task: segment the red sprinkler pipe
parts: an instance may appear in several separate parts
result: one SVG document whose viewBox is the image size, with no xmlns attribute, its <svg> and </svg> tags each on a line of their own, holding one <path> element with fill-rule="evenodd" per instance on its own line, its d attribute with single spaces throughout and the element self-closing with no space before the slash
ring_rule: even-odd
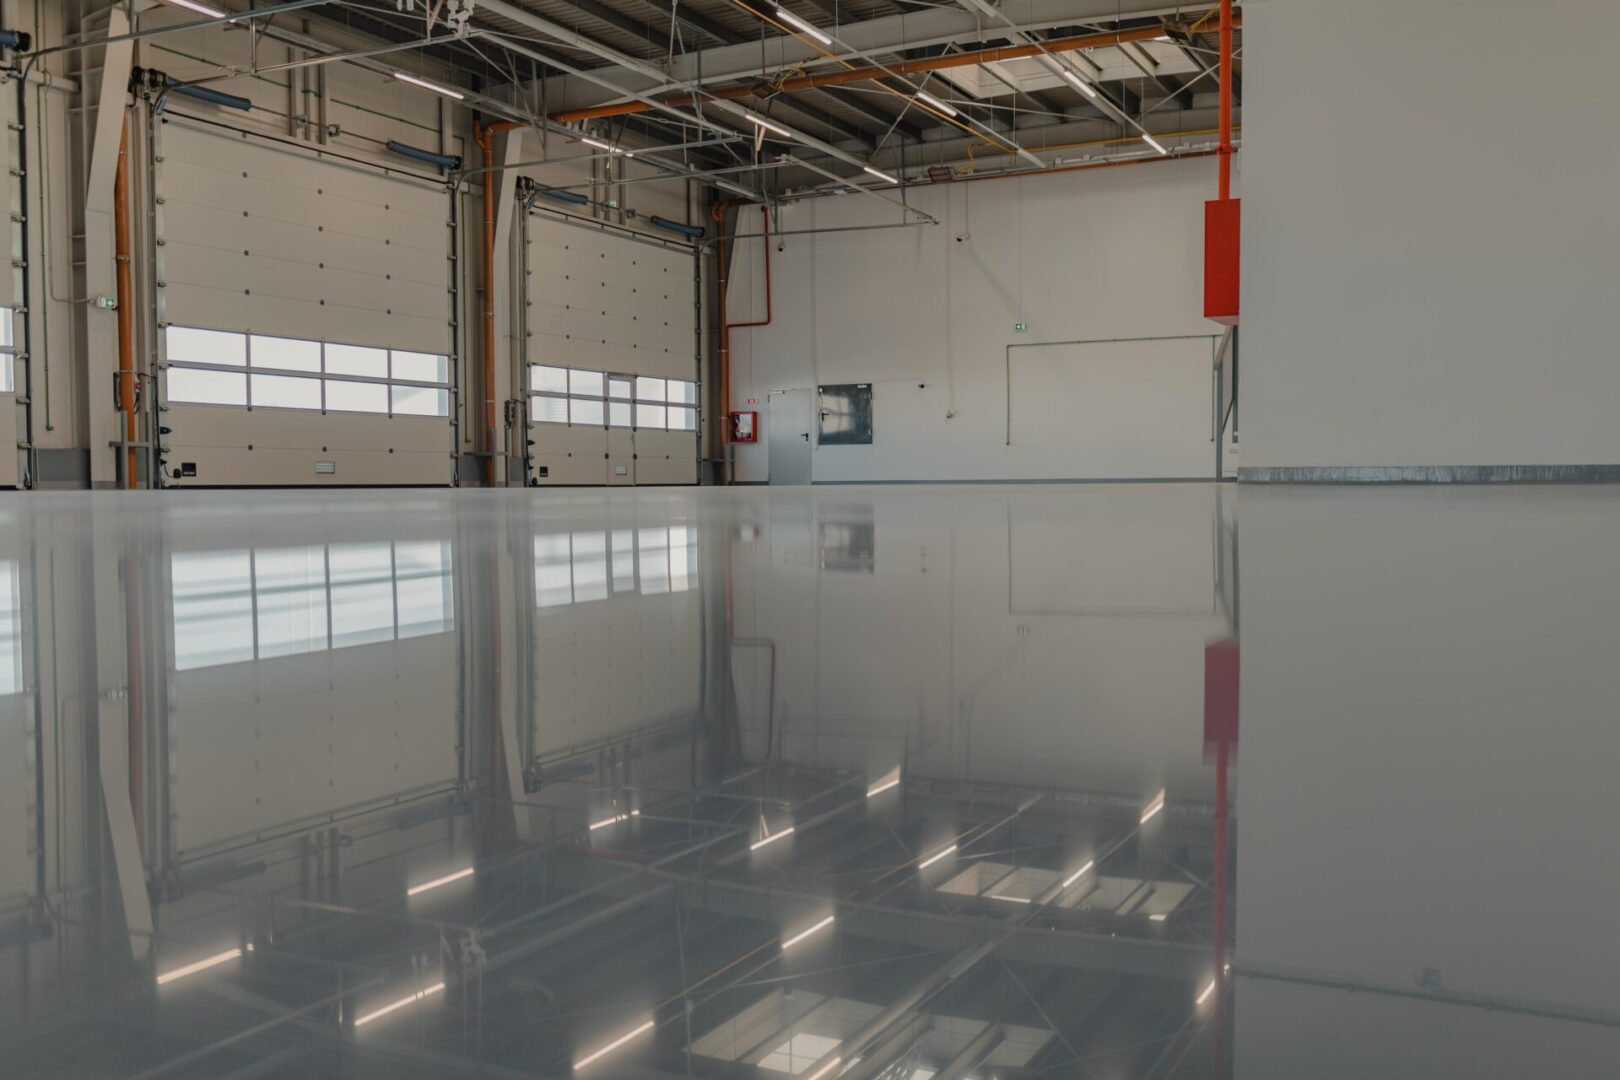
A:
<svg viewBox="0 0 1620 1080">
<path fill-rule="evenodd" d="M 731 483 L 729 460 L 731 396 L 730 391 L 730 333 L 732 329 L 765 327 L 772 322 L 772 288 L 768 207 L 762 205 L 766 312 L 764 320 L 735 323 L 728 321 L 727 303 L 728 279 L 725 251 L 725 216 L 727 209 L 736 203 L 721 203 L 712 208 L 711 213 L 717 223 L 718 242 L 716 248 L 720 322 L 719 363 L 720 403 L 723 416 L 722 433 L 722 460 L 726 469 L 725 482 Z"/>
<path fill-rule="evenodd" d="M 1233 149 L 1234 31 L 1232 0 L 1221 0 L 1221 22 L 1219 35 L 1220 65 L 1219 109 L 1219 201 L 1231 201 L 1231 177 Z"/>
</svg>

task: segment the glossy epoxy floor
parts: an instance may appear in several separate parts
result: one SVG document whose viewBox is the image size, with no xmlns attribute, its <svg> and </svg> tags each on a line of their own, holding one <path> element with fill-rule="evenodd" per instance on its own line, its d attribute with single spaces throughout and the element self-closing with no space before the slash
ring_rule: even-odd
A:
<svg viewBox="0 0 1620 1080">
<path fill-rule="evenodd" d="M 1186 1077 L 1595 1076 L 1620 1059 L 1611 777 L 1620 749 L 1620 574 L 1612 568 L 1620 489 L 1281 489 L 1103 485 L 557 493 L 505 492 L 26 497 L 5 504 L 0 536 L 0 1043 L 10 1076 Z M 1206 728 L 1206 655 L 1241 655 L 1241 725 Z"/>
</svg>

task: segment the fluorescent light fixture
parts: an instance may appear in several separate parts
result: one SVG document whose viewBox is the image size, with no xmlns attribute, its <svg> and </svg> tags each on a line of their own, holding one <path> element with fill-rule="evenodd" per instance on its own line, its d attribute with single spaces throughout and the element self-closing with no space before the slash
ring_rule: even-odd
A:
<svg viewBox="0 0 1620 1080">
<path fill-rule="evenodd" d="M 633 152 L 628 151 L 599 140 L 589 137 L 581 136 L 580 141 L 590 146 L 606 151 L 628 157 L 634 157 Z"/>
<path fill-rule="evenodd" d="M 588 831 L 596 831 L 627 820 L 640 815 L 639 809 L 615 815 L 589 824 Z"/>
<path fill-rule="evenodd" d="M 1201 1007 L 1214 991 L 1216 987 L 1216 982 L 1213 978 L 1197 996 L 1195 1004 Z"/>
<path fill-rule="evenodd" d="M 758 850 L 783 838 L 795 832 L 795 826 L 790 825 L 773 834 L 768 835 L 750 845 L 750 850 Z"/>
<path fill-rule="evenodd" d="M 1167 921 L 1168 913 L 1154 913 L 1149 915 L 1150 921 L 1162 922 Z"/>
<path fill-rule="evenodd" d="M 918 864 L 918 869 L 923 870 L 954 853 L 958 850 L 958 845 L 953 843 Z"/>
<path fill-rule="evenodd" d="M 836 917 L 830 915 L 814 925 L 783 941 L 780 948 L 784 951 L 799 943 L 834 923 Z"/>
<path fill-rule="evenodd" d="M 794 138 L 793 134 L 785 128 L 752 113 L 746 113 L 746 118 L 752 123 L 765 129 L 789 138 Z"/>
<path fill-rule="evenodd" d="M 871 798 L 899 786 L 901 779 L 901 770 L 898 766 L 885 774 L 869 787 L 866 797 Z"/>
<path fill-rule="evenodd" d="M 842 1064 L 841 1056 L 833 1059 L 813 1074 L 802 1079 L 805 1080 L 821 1080 L 831 1074 L 833 1070 Z"/>
<path fill-rule="evenodd" d="M 653 1029 L 656 1021 L 650 1019 L 638 1027 L 588 1055 L 575 1061 L 573 1066 L 575 1070 L 583 1069 L 599 1059 L 616 1050 L 641 1035 Z"/>
<path fill-rule="evenodd" d="M 394 71 L 391 76 L 396 79 L 434 92 L 456 100 L 463 100 L 466 95 L 449 87 L 398 71 Z"/>
<path fill-rule="evenodd" d="M 1073 885 L 1078 879 L 1092 869 L 1095 864 L 1094 860 L 1088 860 L 1085 864 L 1072 873 L 1068 878 L 1063 881 L 1060 887 L 1062 889 L 1066 889 Z"/>
<path fill-rule="evenodd" d="M 1140 137 L 1160 155 L 1168 155 L 1169 151 L 1158 141 L 1152 136 L 1144 132 Z"/>
<path fill-rule="evenodd" d="M 161 986 L 200 972 L 240 957 L 243 949 L 234 948 L 159 975 L 156 979 L 156 984 Z"/>
<path fill-rule="evenodd" d="M 1030 898 L 999 894 L 992 894 L 989 898 L 995 900 L 1018 903 L 1027 904 L 1032 902 Z"/>
<path fill-rule="evenodd" d="M 475 873 L 475 867 L 468 867 L 442 877 L 408 888 L 406 896 L 411 897 L 471 876 Z"/>
<path fill-rule="evenodd" d="M 1166 34 L 1162 34 L 1150 39 L 1154 42 L 1163 43 L 1168 43 L 1172 41 L 1171 35 Z"/>
<path fill-rule="evenodd" d="M 164 0 L 167 4 L 180 7 L 209 17 L 220 18 L 226 17 L 227 12 L 193 0 Z"/>
<path fill-rule="evenodd" d="M 796 29 L 811 36 L 821 43 L 828 45 L 832 44 L 832 39 L 816 26 L 776 4 L 775 12 L 778 17 Z"/>
<path fill-rule="evenodd" d="M 445 989 L 445 983 L 440 982 L 383 1007 L 359 1017 L 355 1021 L 355 1027 L 360 1027 L 385 1016 L 434 994 L 441 992 Z"/>
<path fill-rule="evenodd" d="M 1063 68 L 1061 72 L 1064 78 L 1087 96 L 1091 98 L 1097 98 L 1097 91 L 1092 85 L 1068 68 Z"/>
<path fill-rule="evenodd" d="M 1155 817 L 1164 809 L 1166 801 L 1166 792 L 1162 789 L 1142 812 L 1139 823 L 1144 825 Z"/>
<path fill-rule="evenodd" d="M 950 117 L 955 117 L 959 114 L 956 109 L 943 101 L 924 91 L 919 90 L 915 95 L 917 99 Z"/>
<path fill-rule="evenodd" d="M 879 179 L 892 184 L 899 184 L 900 182 L 898 178 L 868 166 L 863 166 L 863 171 Z"/>
</svg>

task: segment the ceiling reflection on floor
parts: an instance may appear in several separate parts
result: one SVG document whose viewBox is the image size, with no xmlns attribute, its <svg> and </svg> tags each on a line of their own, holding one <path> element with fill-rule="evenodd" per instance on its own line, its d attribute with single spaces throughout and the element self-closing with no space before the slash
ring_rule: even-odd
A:
<svg viewBox="0 0 1620 1080">
<path fill-rule="evenodd" d="M 1619 611 L 1604 556 L 1618 506 L 1607 490 L 1265 491 L 1194 485 L 547 492 L 35 496 L 0 512 L 0 908 L 0 1047 L 22 1076 L 951 1078 L 1600 1074 L 1620 1047 L 1605 950 L 1575 944 L 1608 924 L 1591 909 L 1614 883 L 1601 841 L 1567 840 L 1600 821 Z"/>
</svg>

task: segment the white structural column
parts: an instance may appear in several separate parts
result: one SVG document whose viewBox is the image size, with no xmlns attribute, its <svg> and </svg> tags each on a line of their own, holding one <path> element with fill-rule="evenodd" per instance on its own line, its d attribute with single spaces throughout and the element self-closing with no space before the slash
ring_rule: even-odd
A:
<svg viewBox="0 0 1620 1080">
<path fill-rule="evenodd" d="M 123 589 L 120 574 L 120 545 L 124 536 L 109 519 L 115 511 L 104 508 L 93 509 L 89 575 L 95 626 L 84 628 L 80 638 L 93 647 L 93 660 L 98 771 L 109 846 L 132 956 L 139 963 L 151 950 L 154 921 L 147 889 L 144 862 L 131 801 L 130 780 L 130 742 L 131 698 L 125 634 L 141 620 L 122 617 L 132 592 Z"/>
<path fill-rule="evenodd" d="M 523 399 L 523 346 L 515 318 L 514 288 L 523 289 L 523 282 L 512 282 L 516 250 L 513 243 L 517 172 L 514 166 L 522 161 L 523 131 L 520 127 L 504 134 L 498 153 L 499 172 L 484 178 L 486 198 L 491 191 L 496 200 L 495 209 L 493 280 L 490 284 L 495 321 L 495 383 L 506 388 L 509 398 Z M 525 457 L 521 440 L 527 437 L 526 422 L 506 427 L 505 481 L 509 484 L 526 485 L 528 477 L 521 473 Z M 513 476 L 514 467 L 521 471 Z"/>
<path fill-rule="evenodd" d="M 512 812 L 515 838 L 524 842 L 531 839 L 531 812 L 523 803 L 525 798 L 523 741 L 519 724 L 525 713 L 519 679 L 528 667 L 519 661 L 519 605 L 533 605 L 533 587 L 524 588 L 519 585 L 528 578 L 520 572 L 519 560 L 533 561 L 533 549 L 527 530 L 507 527 L 500 530 L 494 570 L 496 587 L 492 590 L 490 615 L 498 627 L 493 656 L 494 680 L 499 689 L 498 723 L 506 790 Z M 502 508 L 502 525 L 509 525 L 507 511 Z"/>
<path fill-rule="evenodd" d="M 1242 416 L 1242 478 L 1252 480 L 1587 480 L 1620 478 L 1620 366 L 1614 359 L 1620 324 L 1613 283 L 1620 278 L 1620 204 L 1612 195 L 1620 158 L 1612 129 L 1609 45 L 1620 32 L 1620 6 L 1609 0 L 1573 0 L 1536 6 L 1533 36 L 1470 0 L 1360 0 L 1351 20 L 1334 0 L 1265 0 L 1244 5 Z M 1478 58 L 1512 55 L 1520 65 L 1557 67 L 1556 80 L 1506 78 Z"/>
<path fill-rule="evenodd" d="M 114 184 L 126 112 L 125 101 L 135 42 L 123 39 L 103 49 L 100 83 L 94 94 L 86 87 L 86 97 L 94 102 L 95 115 L 84 210 L 85 295 L 91 298 L 116 297 L 116 274 L 114 220 Z M 118 365 L 118 313 L 94 303 L 85 305 L 87 385 L 86 426 L 92 487 L 114 484 L 116 459 L 109 444 L 121 438 L 118 413 L 111 407 L 112 381 Z M 108 10 L 104 34 L 110 38 L 128 33 L 129 23 L 122 10 L 114 8 Z"/>
</svg>

